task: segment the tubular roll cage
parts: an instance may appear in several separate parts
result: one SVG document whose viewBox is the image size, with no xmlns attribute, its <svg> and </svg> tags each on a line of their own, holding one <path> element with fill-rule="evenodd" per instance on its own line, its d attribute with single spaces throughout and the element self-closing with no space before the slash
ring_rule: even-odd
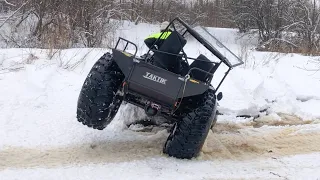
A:
<svg viewBox="0 0 320 180">
<path fill-rule="evenodd" d="M 244 62 L 243 61 L 239 59 L 239 63 L 232 65 L 228 59 L 223 55 L 214 47 L 208 42 L 198 33 L 186 23 L 178 17 L 173 20 L 170 23 L 166 28 L 167 29 L 164 30 L 168 30 L 170 26 L 173 27 L 174 31 L 178 32 L 175 26 L 175 22 L 179 22 L 181 24 L 186 28 L 185 31 L 180 35 L 184 36 L 187 32 L 191 35 L 197 40 L 219 59 L 220 61 L 219 63 L 215 62 L 208 62 L 203 60 L 190 57 L 188 57 L 182 47 L 182 55 L 180 54 L 174 54 L 162 51 L 160 51 L 156 49 L 152 49 L 165 33 L 165 31 L 164 31 L 151 47 L 146 54 L 150 54 L 150 51 L 162 53 L 171 55 L 183 58 L 189 64 L 187 60 L 190 59 L 190 60 L 201 61 L 207 63 L 212 63 L 217 64 L 212 68 L 214 68 L 218 69 L 223 62 L 228 68 L 228 69 L 225 73 L 222 79 L 215 90 L 217 91 L 221 86 L 227 76 L 234 67 L 244 64 Z M 138 49 L 136 44 L 126 39 L 120 37 L 117 42 L 115 48 L 116 49 L 121 41 L 125 41 L 127 43 L 122 51 L 125 52 L 127 49 L 129 44 L 133 45 L 135 48 L 135 52 L 133 55 L 135 58 L 137 53 Z M 190 74 L 194 70 L 203 72 L 210 76 L 209 82 L 211 82 L 214 74 L 209 72 L 213 69 L 210 69 L 210 71 L 205 71 L 201 69 L 194 67 L 189 70 L 188 74 Z M 209 33 L 205 28 L 201 28 L 205 31 L 214 39 L 219 43 L 219 45 L 224 47 L 226 49 L 236 57 L 237 56 L 233 53 L 226 47 L 216 38 Z M 148 61 L 147 56 L 143 59 L 147 62 Z"/>
</svg>

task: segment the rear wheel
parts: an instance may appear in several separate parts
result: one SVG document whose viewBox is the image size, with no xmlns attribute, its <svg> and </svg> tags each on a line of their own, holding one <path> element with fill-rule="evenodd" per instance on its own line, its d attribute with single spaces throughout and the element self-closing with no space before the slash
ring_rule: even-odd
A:
<svg viewBox="0 0 320 180">
<path fill-rule="evenodd" d="M 124 79 L 124 75 L 119 68 L 117 64 L 113 60 L 111 53 L 107 53 L 99 59 L 95 64 L 88 75 L 82 87 L 78 100 L 77 113 L 77 117 L 78 121 L 89 127 L 100 130 L 103 130 L 112 120 L 116 114 L 123 100 L 122 96 L 118 95 L 117 93 Z"/>
<path fill-rule="evenodd" d="M 181 115 L 179 119 L 173 127 L 165 145 L 163 151 L 164 153 L 177 158 L 186 159 L 190 159 L 198 156 L 202 148 L 210 129 L 215 117 L 216 113 L 216 98 L 214 92 L 211 90 L 209 90 L 200 97 L 192 98 L 198 102 L 191 103 L 196 107 L 191 109 L 186 108 L 186 112 Z"/>
</svg>

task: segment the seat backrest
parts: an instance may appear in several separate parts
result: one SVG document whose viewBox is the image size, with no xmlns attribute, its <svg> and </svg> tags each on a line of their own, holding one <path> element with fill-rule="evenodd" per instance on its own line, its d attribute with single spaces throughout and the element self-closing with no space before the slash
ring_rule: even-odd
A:
<svg viewBox="0 0 320 180">
<path fill-rule="evenodd" d="M 164 40 L 164 41 L 158 50 L 162 52 L 155 52 L 154 55 L 154 63 L 155 65 L 175 73 L 179 72 L 176 70 L 178 69 L 180 65 L 181 57 L 177 56 L 180 53 L 187 42 L 180 34 L 175 31 L 173 31 L 169 36 L 168 38 Z M 165 54 L 167 53 L 171 53 L 169 54 Z M 165 52 L 167 52 L 166 53 L 162 53 Z"/>
<path fill-rule="evenodd" d="M 194 62 L 190 64 L 190 69 L 195 67 L 201 69 L 205 71 L 213 74 L 217 69 L 217 64 L 213 63 L 205 56 L 201 54 L 200 54 Z M 192 70 L 190 74 L 191 77 L 198 80 L 205 82 L 208 80 L 206 79 L 211 77 L 211 76 L 204 72 L 202 72 L 198 70 Z"/>
</svg>

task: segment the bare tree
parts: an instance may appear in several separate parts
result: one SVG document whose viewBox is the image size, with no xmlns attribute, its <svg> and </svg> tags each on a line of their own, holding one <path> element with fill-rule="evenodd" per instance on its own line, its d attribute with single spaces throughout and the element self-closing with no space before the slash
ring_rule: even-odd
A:
<svg viewBox="0 0 320 180">
<path fill-rule="evenodd" d="M 6 0 L 1 0 L 5 2 L 3 3 L 7 3 L 6 4 L 11 6 L 15 6 L 15 4 L 11 3 Z"/>
<path fill-rule="evenodd" d="M 304 53 L 311 54 L 315 54 L 313 53 L 319 52 L 319 47 L 320 39 L 319 35 L 320 31 L 320 10 L 318 6 L 317 5 L 317 1 L 315 0 L 311 1 L 303 0 L 305 1 L 297 0 L 294 5 L 289 10 L 289 12 L 288 21 L 295 25 L 291 26 L 290 30 L 296 33 L 296 37 L 295 39 L 296 43 L 300 45 L 300 48 L 304 50 Z"/>
<path fill-rule="evenodd" d="M 28 1 L 24 3 L 18 8 L 10 15 L 1 23 L 3 24 L 0 24 L 0 28 L 11 18 L 19 12 L 23 7 L 29 3 L 29 1 Z M 6 3 L 10 5 L 14 6 L 16 5 L 11 4 L 6 1 L 3 1 Z"/>
<path fill-rule="evenodd" d="M 191 0 L 103 0 L 14 0 L 0 0 L 0 5 L 10 10 L 0 27 L 4 25 L 10 19 L 15 21 L 13 28 L 18 27 L 29 18 L 33 18 L 34 25 L 31 29 L 30 38 L 38 42 L 33 45 L 49 48 L 66 48 L 74 46 L 89 47 L 101 47 L 107 37 L 113 36 L 114 22 L 126 19 L 136 23 L 145 22 L 157 23 L 163 21 L 169 21 L 178 16 L 182 18 L 192 25 L 200 25 L 220 27 L 237 27 L 240 32 L 253 32 L 258 34 L 260 42 L 258 49 L 265 50 L 302 51 L 311 54 L 319 52 L 320 34 L 319 24 L 320 18 L 319 2 L 315 0 Z M 10 41 L 16 41 L 18 45 L 19 40 L 11 38 Z"/>
</svg>

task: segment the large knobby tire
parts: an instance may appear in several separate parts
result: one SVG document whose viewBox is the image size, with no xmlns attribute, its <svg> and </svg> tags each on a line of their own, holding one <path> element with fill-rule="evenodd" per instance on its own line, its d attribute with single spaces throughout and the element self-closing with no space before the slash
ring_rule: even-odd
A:
<svg viewBox="0 0 320 180">
<path fill-rule="evenodd" d="M 196 104 L 196 107 L 190 110 L 186 110 L 186 113 L 183 113 L 179 119 L 173 127 L 171 133 L 168 138 L 163 150 L 164 153 L 176 158 L 183 159 L 190 159 L 198 156 L 202 148 L 210 129 L 215 117 L 216 113 L 216 98 L 213 90 L 209 90 L 199 97 L 195 98 L 197 102 L 192 104 Z"/>
<path fill-rule="evenodd" d="M 94 129 L 103 130 L 112 120 L 116 114 L 123 100 L 121 96 L 117 95 L 117 92 L 121 85 L 124 79 L 124 75 L 119 68 L 117 64 L 113 61 L 113 57 L 110 53 L 106 53 L 95 63 L 88 75 L 82 87 L 78 100 L 77 113 L 77 117 L 78 121 L 85 125 Z"/>
<path fill-rule="evenodd" d="M 215 116 L 214 116 L 212 124 L 211 123 L 211 128 L 209 129 L 213 129 L 217 122 L 218 118 L 218 114 L 219 114 L 217 109 Z"/>
</svg>

